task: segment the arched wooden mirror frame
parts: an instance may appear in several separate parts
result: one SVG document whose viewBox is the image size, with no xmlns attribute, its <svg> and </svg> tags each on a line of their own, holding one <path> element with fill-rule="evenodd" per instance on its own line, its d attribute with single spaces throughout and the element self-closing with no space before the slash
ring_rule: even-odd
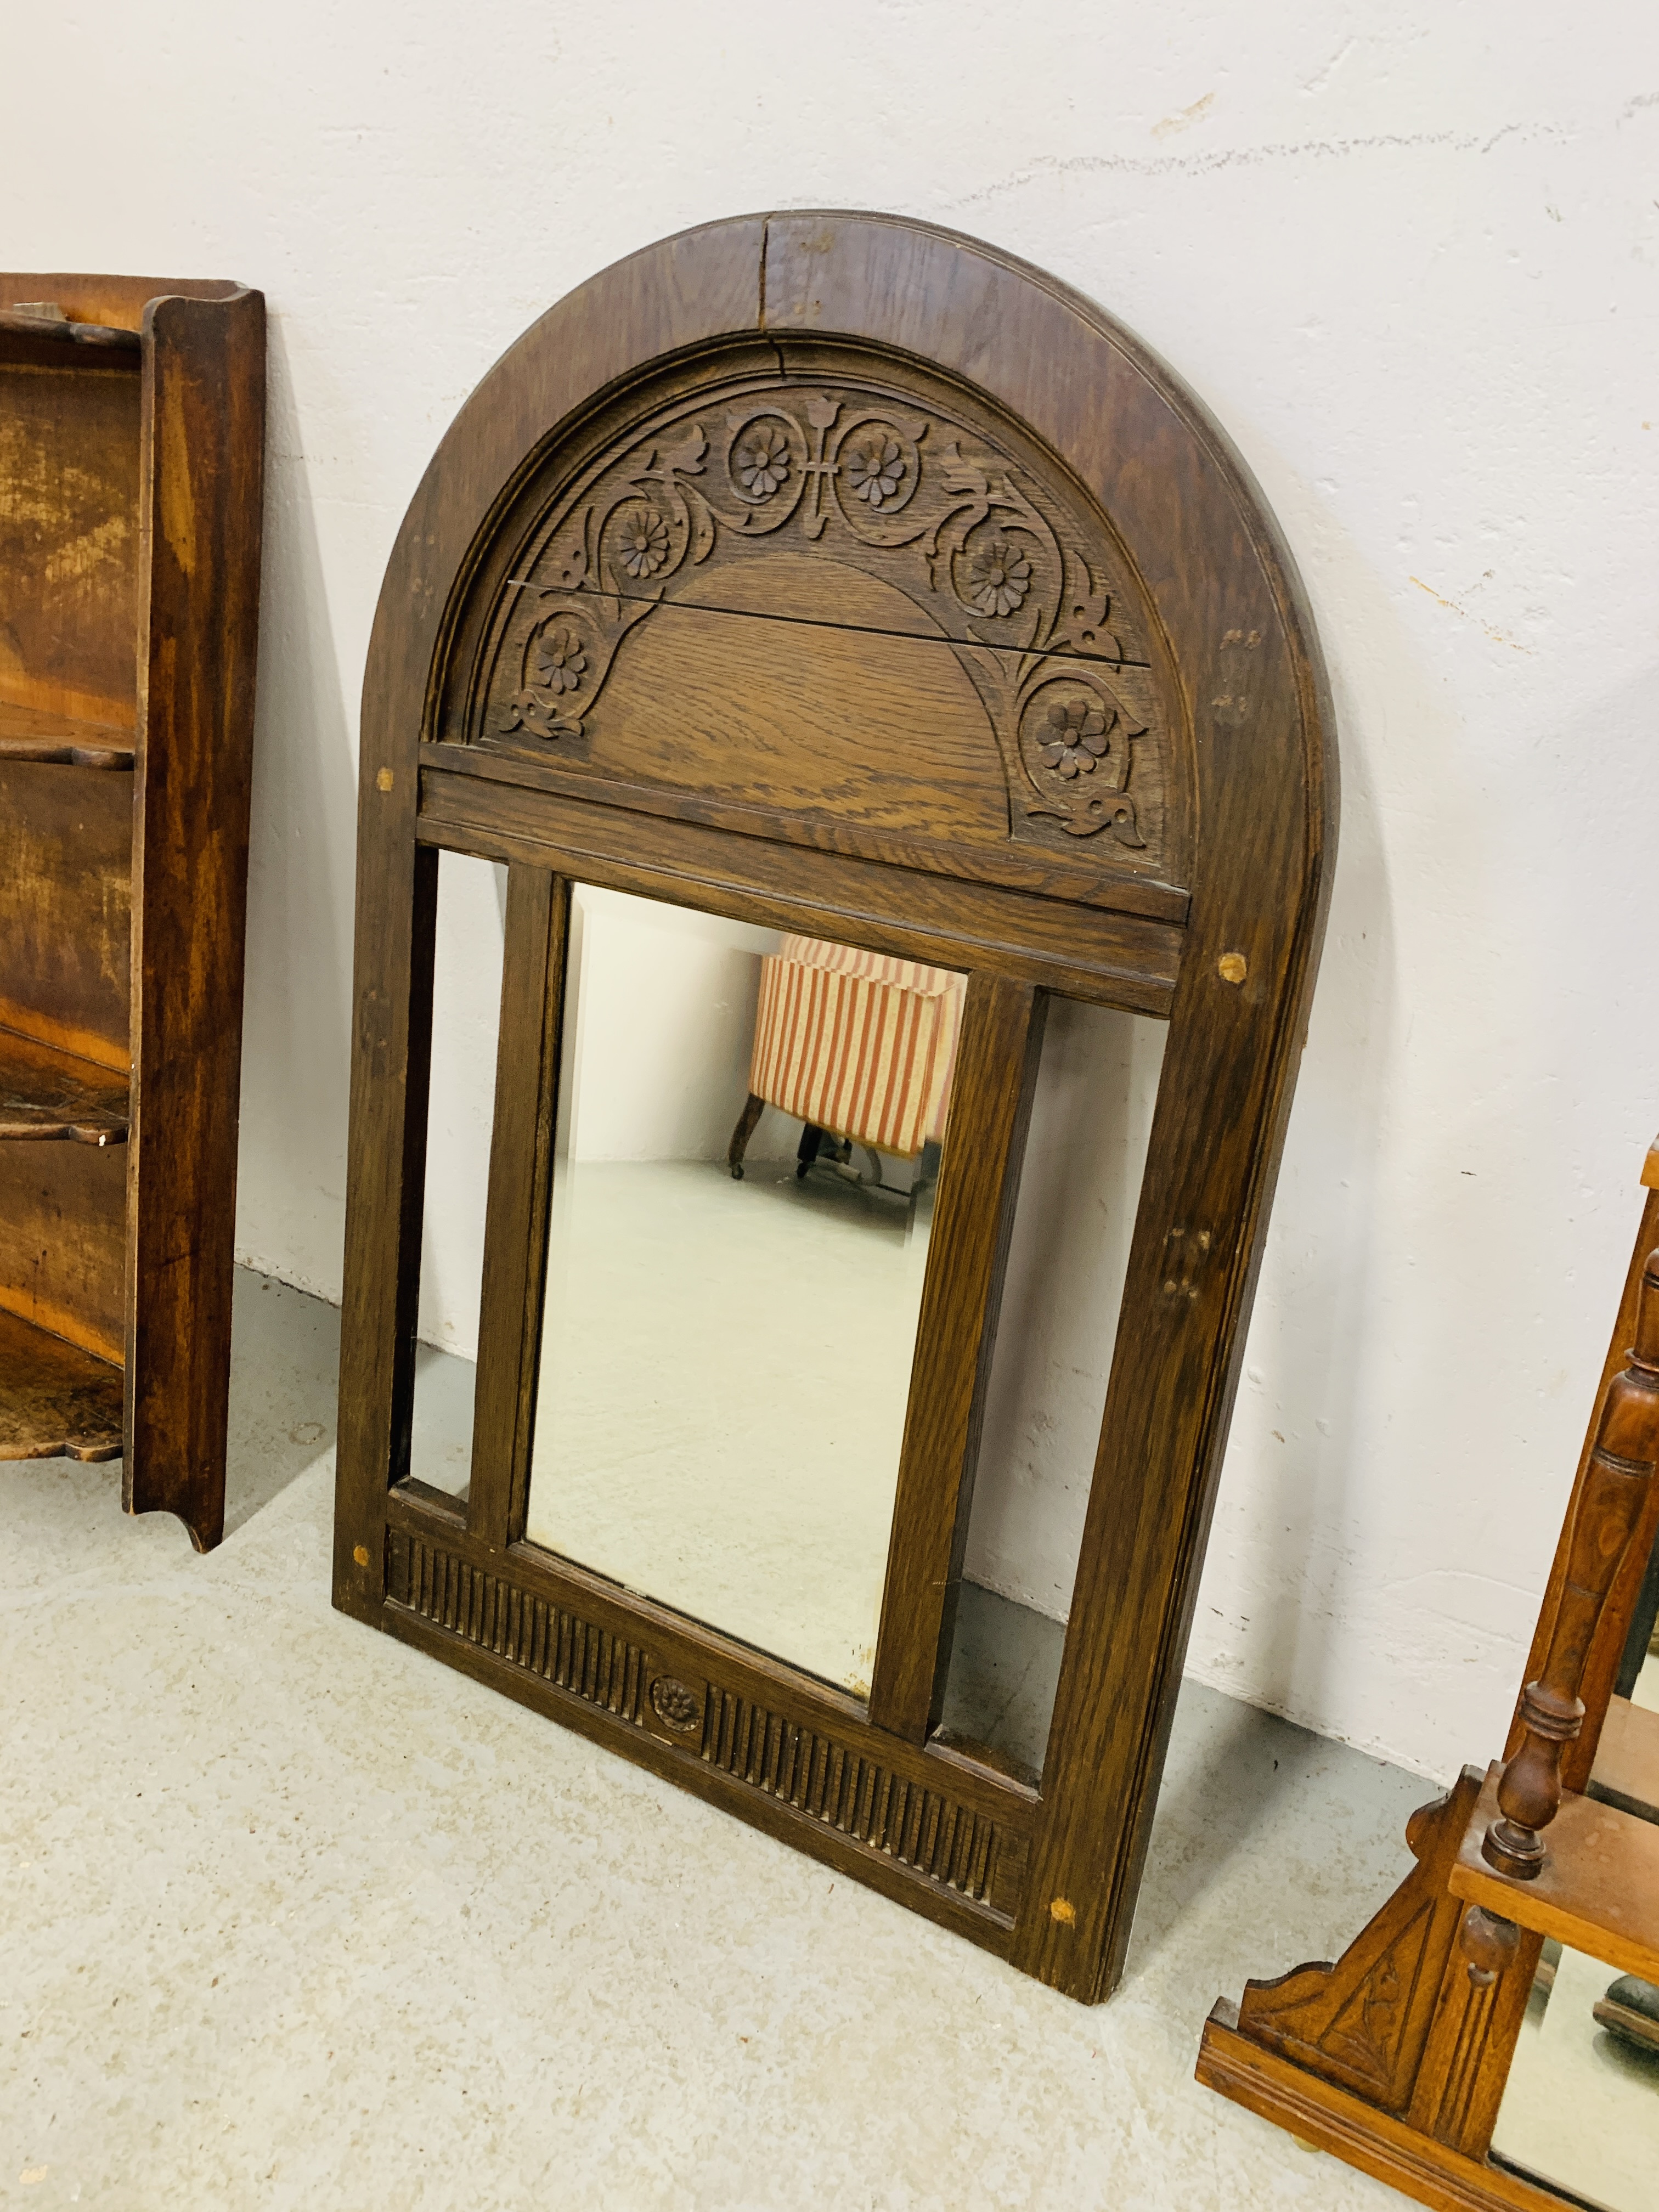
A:
<svg viewBox="0 0 1659 2212">
<path fill-rule="evenodd" d="M 1332 713 L 1310 618 L 1274 522 L 1225 438 L 1170 372 L 1106 314 L 1053 279 L 972 240 L 890 216 L 792 212 L 716 223 L 660 242 L 597 276 L 544 315 L 483 380 L 442 441 L 397 538 L 374 622 L 362 708 L 354 1048 L 334 1589 L 337 1606 L 602 1741 L 1089 2002 L 1109 1995 L 1121 1966 L 1181 1668 L 1326 911 L 1336 802 Z M 915 1363 L 869 1705 L 522 1541 L 566 905 L 573 877 L 965 970 L 969 994 Z M 1004 1255 L 1044 1006 L 1050 992 L 1168 1018 L 1163 1068 L 1044 1772 L 1036 1790 L 934 1737 Z M 508 864 L 507 918 L 471 1484 L 465 1507 L 409 1475 L 438 853 L 448 849 Z M 714 729 L 694 637 L 710 605 L 793 620 L 801 643 L 799 717 Z M 577 632 L 587 692 L 564 697 L 531 646 L 547 610 Z M 1039 725 L 1093 701 L 1110 741 L 1086 776 Z M 882 682 L 821 701 L 807 681 L 830 629 Z M 746 568 L 772 496 L 792 504 L 790 562 Z M 906 701 L 906 653 L 957 670 Z M 778 470 L 733 442 L 764 415 Z M 653 506 L 625 580 L 618 525 Z M 649 685 L 625 680 L 635 638 L 652 638 Z M 653 705 L 672 679 L 678 692 L 672 749 Z M 933 499 L 923 543 L 899 510 Z M 1029 575 L 991 574 L 1011 540 Z"/>
</svg>

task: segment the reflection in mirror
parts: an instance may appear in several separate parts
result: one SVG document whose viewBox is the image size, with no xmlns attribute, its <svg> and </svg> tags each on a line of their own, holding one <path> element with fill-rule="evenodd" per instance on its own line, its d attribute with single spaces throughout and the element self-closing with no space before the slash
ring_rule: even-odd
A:
<svg viewBox="0 0 1659 2212">
<path fill-rule="evenodd" d="M 470 1483 L 483 1234 L 501 999 L 507 869 L 481 859 L 444 852 L 439 854 L 430 1082 L 413 1419 L 409 1473 L 435 1487 L 465 1498 Z"/>
<path fill-rule="evenodd" d="M 1492 2138 L 1492 2154 L 1503 2163 L 1607 2212 L 1649 2212 L 1659 2165 L 1659 1987 L 1550 1941 L 1545 1942 Z M 1589 1793 L 1637 1817 L 1659 1822 L 1659 1543 L 1656 1540 L 1633 1613 L 1615 1688 L 1602 1729 Z"/>
<path fill-rule="evenodd" d="M 1650 1711 L 1659 1712 L 1659 1538 L 1656 1537 L 1632 1619 L 1615 1687 L 1616 1694 Z"/>
<path fill-rule="evenodd" d="M 940 1733 L 1035 1779 L 1042 1765 L 1097 1446 L 1166 1035 L 1164 1024 L 1142 1016 L 1054 999 L 1047 1017 L 990 1378 Z"/>
<path fill-rule="evenodd" d="M 1650 2212 L 1659 2162 L 1659 1990 L 1551 1940 L 1543 1947 L 1491 2144 L 1494 2159 L 1606 2212 Z"/>
<path fill-rule="evenodd" d="M 1615 1682 L 1601 1729 L 1587 1794 L 1640 1820 L 1659 1826 L 1659 1540 L 1656 1536 L 1637 1596 Z"/>
<path fill-rule="evenodd" d="M 572 895 L 542 1342 L 526 1534 L 529 1540 L 832 1682 L 868 1695 L 933 1208 L 965 984 L 949 972 L 581 885 Z"/>
</svg>

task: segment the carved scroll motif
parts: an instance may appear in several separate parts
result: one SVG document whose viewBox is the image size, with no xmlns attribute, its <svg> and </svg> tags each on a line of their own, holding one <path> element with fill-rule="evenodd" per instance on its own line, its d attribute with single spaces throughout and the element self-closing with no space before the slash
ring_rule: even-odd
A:
<svg viewBox="0 0 1659 2212">
<path fill-rule="evenodd" d="M 512 590 L 535 597 L 510 609 L 501 629 L 482 736 L 557 741 L 581 737 L 628 633 L 669 599 L 696 605 L 698 571 L 743 556 L 744 546 L 788 530 L 809 548 L 823 544 L 903 591 L 956 651 L 994 726 L 1013 811 L 1082 838 L 1104 833 L 1131 851 L 1148 845 L 1135 769 L 1137 747 L 1162 741 L 1148 670 L 1113 629 L 1114 595 L 1024 472 L 962 427 L 872 393 L 780 386 L 701 396 L 696 409 L 615 450 L 580 495 L 535 532 Z"/>
</svg>

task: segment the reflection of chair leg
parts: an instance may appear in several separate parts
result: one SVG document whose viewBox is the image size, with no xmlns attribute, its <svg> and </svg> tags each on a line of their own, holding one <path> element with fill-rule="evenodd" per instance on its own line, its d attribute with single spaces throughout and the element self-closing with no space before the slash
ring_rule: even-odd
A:
<svg viewBox="0 0 1659 2212">
<path fill-rule="evenodd" d="M 804 1179 L 817 1157 L 824 1134 L 817 1126 L 808 1122 L 805 1127 L 799 1147 L 796 1173 L 798 1179 Z"/>
<path fill-rule="evenodd" d="M 728 1150 L 728 1160 L 732 1179 L 744 1180 L 744 1160 L 747 1146 L 764 1107 L 764 1099 L 750 1091 L 732 1133 Z"/>
</svg>

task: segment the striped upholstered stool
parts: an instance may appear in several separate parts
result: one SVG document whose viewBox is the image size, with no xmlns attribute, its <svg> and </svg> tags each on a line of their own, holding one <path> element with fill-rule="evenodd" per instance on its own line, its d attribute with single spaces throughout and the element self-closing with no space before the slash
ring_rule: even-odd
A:
<svg viewBox="0 0 1659 2212">
<path fill-rule="evenodd" d="M 741 1180 L 744 1150 L 767 1103 L 805 1123 L 797 1172 L 804 1176 L 825 1137 L 910 1160 L 943 1136 L 960 1025 L 963 980 L 953 972 L 801 936 L 788 935 L 776 954 L 763 957 L 747 1100 L 728 1148 L 732 1173 Z"/>
</svg>

